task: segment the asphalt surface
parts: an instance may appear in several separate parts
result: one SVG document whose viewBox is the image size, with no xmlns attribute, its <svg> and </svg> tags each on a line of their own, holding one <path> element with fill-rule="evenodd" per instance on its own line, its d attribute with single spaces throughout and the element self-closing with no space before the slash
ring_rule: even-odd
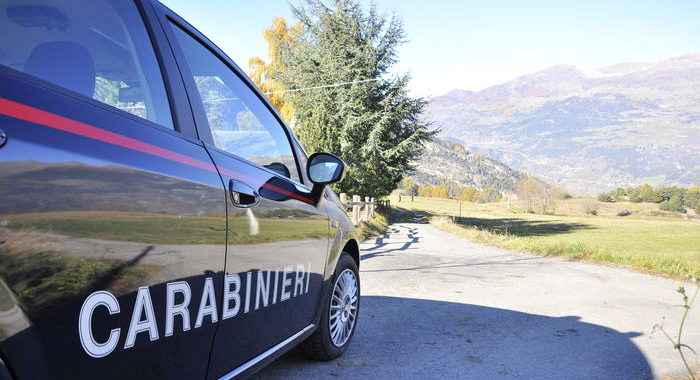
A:
<svg viewBox="0 0 700 380">
<path fill-rule="evenodd" d="M 361 278 L 362 296 L 358 330 L 346 355 L 338 360 L 322 363 L 306 361 L 296 349 L 256 375 L 255 379 L 317 379 L 324 378 L 367 379 L 645 379 L 682 375 L 684 367 L 672 345 L 658 332 L 651 335 L 653 325 L 664 320 L 670 332 L 675 333 L 682 313 L 679 296 L 675 291 L 675 281 L 614 267 L 537 256 L 481 245 L 439 230 L 417 221 L 393 224 L 387 234 L 362 244 Z M 700 304 L 688 319 L 686 343 L 700 346 L 700 309 Z"/>
</svg>

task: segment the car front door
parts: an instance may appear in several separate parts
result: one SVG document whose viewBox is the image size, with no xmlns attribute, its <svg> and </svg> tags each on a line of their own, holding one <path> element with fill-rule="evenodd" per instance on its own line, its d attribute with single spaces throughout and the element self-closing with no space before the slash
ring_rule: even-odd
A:
<svg viewBox="0 0 700 380">
<path fill-rule="evenodd" d="M 226 230 L 225 192 L 215 166 L 197 136 L 179 71 L 160 68 L 175 65 L 171 52 L 153 50 L 164 37 L 161 26 L 149 33 L 143 19 L 156 15 L 150 5 L 127 0 L 18 1 L 0 0 L 0 130 L 5 137 L 0 144 L 0 355 L 17 379 L 122 379 L 205 378 L 218 317 L 217 304 L 222 296 Z"/>
<path fill-rule="evenodd" d="M 197 32 L 175 20 L 173 15 L 166 15 L 164 19 L 184 76 L 189 80 L 188 92 L 201 135 L 210 134 L 212 144 L 205 144 L 228 188 L 228 246 L 221 321 L 212 353 L 210 376 L 220 376 L 242 366 L 277 344 L 298 333 L 311 330 L 320 297 L 328 244 L 329 221 L 325 209 L 312 199 L 309 189 L 302 184 L 303 178 L 291 141 L 292 135 L 231 62 L 224 57 Z"/>
</svg>

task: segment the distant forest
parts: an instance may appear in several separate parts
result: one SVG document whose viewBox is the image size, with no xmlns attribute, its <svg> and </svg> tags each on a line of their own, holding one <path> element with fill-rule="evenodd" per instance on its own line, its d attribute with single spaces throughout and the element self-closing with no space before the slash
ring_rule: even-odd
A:
<svg viewBox="0 0 700 380">
<path fill-rule="evenodd" d="M 401 183 L 399 188 L 406 195 L 440 198 L 457 199 L 464 201 L 482 203 L 495 202 L 500 201 L 502 197 L 500 192 L 496 188 L 490 187 L 486 187 L 481 190 L 471 186 L 462 186 L 451 180 L 442 180 L 438 185 L 419 185 L 415 183 L 414 179 L 409 177 L 404 179 Z"/>
<path fill-rule="evenodd" d="M 643 202 L 658 203 L 661 210 L 675 212 L 686 213 L 688 209 L 693 209 L 696 213 L 700 214 L 700 186 L 685 188 L 673 186 L 669 187 L 653 188 L 650 184 L 646 184 L 636 187 L 618 188 L 609 192 L 600 194 L 597 199 L 602 202 L 611 202 L 626 201 L 638 203 Z"/>
</svg>

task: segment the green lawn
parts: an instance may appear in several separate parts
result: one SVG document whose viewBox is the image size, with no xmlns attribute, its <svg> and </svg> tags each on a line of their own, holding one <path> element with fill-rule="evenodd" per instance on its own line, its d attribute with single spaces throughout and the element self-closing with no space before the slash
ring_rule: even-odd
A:
<svg viewBox="0 0 700 380">
<path fill-rule="evenodd" d="M 7 228 L 14 230 L 35 230 L 75 237 L 111 240 L 140 242 L 154 244 L 225 244 L 223 237 L 226 226 L 225 217 L 216 217 L 172 216 L 160 214 L 103 212 L 51 212 L 2 216 L 1 219 L 9 221 Z M 233 243 L 243 244 L 324 237 L 328 232 L 327 221 L 322 219 L 285 217 L 258 217 L 259 234 L 250 234 L 248 219 L 243 215 L 234 219 L 231 227 Z"/>
<path fill-rule="evenodd" d="M 556 215 L 529 214 L 507 210 L 505 203 L 485 204 L 461 203 L 461 218 L 458 218 L 460 204 L 453 200 L 414 197 L 414 203 L 405 197 L 401 203 L 393 203 L 398 207 L 421 211 L 433 218 L 432 223 L 441 228 L 482 243 L 544 255 L 564 255 L 579 259 L 618 263 L 651 272 L 679 277 L 690 274 L 700 276 L 700 221 L 660 217 L 643 216 L 638 214 L 622 217 L 616 215 L 618 209 L 641 211 L 647 206 L 640 204 L 605 204 L 606 212 L 595 216 L 574 213 L 580 200 L 562 201 L 557 209 L 566 214 Z M 451 218 L 434 218 L 441 215 L 457 217 L 454 224 Z"/>
</svg>

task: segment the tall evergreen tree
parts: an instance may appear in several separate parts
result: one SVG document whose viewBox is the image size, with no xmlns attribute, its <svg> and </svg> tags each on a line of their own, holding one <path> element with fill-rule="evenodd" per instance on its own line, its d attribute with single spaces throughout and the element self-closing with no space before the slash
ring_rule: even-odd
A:
<svg viewBox="0 0 700 380">
<path fill-rule="evenodd" d="M 410 76 L 404 75 L 391 78 L 389 71 L 397 61 L 397 47 L 404 41 L 404 29 L 396 15 L 388 18 L 379 14 L 373 5 L 365 12 L 357 0 L 307 0 L 301 5 L 293 7 L 294 14 L 302 25 L 301 39 L 287 45 L 283 58 L 286 69 L 280 79 L 286 88 L 291 90 L 349 82 L 363 82 L 333 87 L 324 87 L 306 91 L 290 92 L 288 98 L 294 110 L 295 132 L 309 151 L 326 151 L 336 153 L 346 161 L 348 169 L 345 179 L 336 189 L 344 192 L 377 197 L 388 195 L 412 168 L 411 163 L 423 150 L 423 144 L 433 138 L 433 134 L 419 118 L 426 104 L 425 99 L 409 97 L 407 87 Z"/>
<path fill-rule="evenodd" d="M 673 196 L 672 196 L 668 203 L 668 207 L 670 211 L 685 213 L 687 209 L 683 206 L 683 202 L 682 199 L 680 195 L 675 195 Z"/>
</svg>

